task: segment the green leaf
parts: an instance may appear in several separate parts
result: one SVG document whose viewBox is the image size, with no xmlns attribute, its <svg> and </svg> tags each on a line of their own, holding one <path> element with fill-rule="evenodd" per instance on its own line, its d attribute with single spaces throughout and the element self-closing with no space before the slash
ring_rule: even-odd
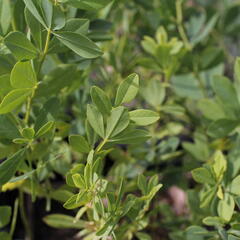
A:
<svg viewBox="0 0 240 240">
<path fill-rule="evenodd" d="M 225 114 L 223 110 L 219 104 L 215 101 L 211 99 L 201 99 L 198 103 L 198 107 L 204 116 L 205 117 L 208 119 L 213 120 L 217 120 L 225 118 Z"/>
<path fill-rule="evenodd" d="M 41 1 L 35 0 L 23 0 L 27 8 L 38 21 L 39 22 L 40 22 L 46 29 L 48 26 L 45 21 L 44 16 L 48 16 L 47 12 L 49 13 L 49 12 L 52 13 L 52 7 L 50 4 L 48 8 L 49 8 L 48 11 L 46 12 L 47 8 L 43 9 L 42 10 Z M 48 0 L 43 0 L 42 3 L 42 4 L 47 3 Z"/>
<path fill-rule="evenodd" d="M 32 92 L 32 89 L 26 88 L 24 89 L 19 89 L 13 90 L 6 95 L 3 99 L 0 105 L 0 114 L 5 114 L 10 112 L 16 108 L 23 103 Z"/>
<path fill-rule="evenodd" d="M 91 149 L 88 143 L 84 137 L 80 135 L 71 135 L 69 138 L 69 142 L 72 148 L 76 151 L 82 153 L 88 153 Z"/>
<path fill-rule="evenodd" d="M 85 35 L 89 32 L 88 31 L 90 22 L 88 19 L 72 18 L 74 19 L 69 19 L 66 23 L 66 24 L 63 30 L 65 31 L 79 33 Z"/>
<path fill-rule="evenodd" d="M 34 45 L 27 39 L 26 35 L 20 32 L 11 32 L 5 37 L 4 42 L 5 44 L 16 58 L 21 61 L 22 60 L 28 60 L 36 58 L 38 54 L 38 52 Z"/>
<path fill-rule="evenodd" d="M 18 129 L 16 125 L 15 126 L 13 119 L 12 121 L 8 115 L 0 115 L 0 138 L 13 139 L 21 136 Z"/>
<path fill-rule="evenodd" d="M 13 143 L 22 145 L 23 144 L 28 144 L 30 141 L 30 139 L 24 138 L 15 138 L 17 139 L 13 139 Z"/>
<path fill-rule="evenodd" d="M 139 240 L 152 240 L 151 236 L 145 233 L 141 232 L 137 232 L 136 235 Z"/>
<path fill-rule="evenodd" d="M 25 18 L 31 33 L 31 35 L 36 45 L 37 47 L 38 45 L 38 49 L 42 50 L 43 46 L 43 39 L 42 33 L 43 29 L 41 24 L 32 14 L 26 7 L 25 9 Z"/>
<path fill-rule="evenodd" d="M 148 83 L 146 87 L 142 88 L 141 93 L 142 94 L 146 102 L 153 106 L 153 107 L 158 108 L 160 107 L 164 100 L 166 95 L 166 87 L 164 86 L 163 85 L 161 81 L 153 79 Z"/>
<path fill-rule="evenodd" d="M 61 214 L 52 214 L 44 217 L 43 220 L 46 224 L 54 228 L 65 229 L 85 229 L 86 226 L 86 222 L 81 220 L 78 220 L 73 217 Z"/>
<path fill-rule="evenodd" d="M 229 191 L 233 194 L 240 196 L 240 176 L 236 176 L 238 177 L 234 178 L 229 187 Z"/>
<path fill-rule="evenodd" d="M 240 82 L 240 57 L 237 57 L 236 62 L 235 60 L 234 71 L 234 77 L 236 81 L 236 82 Z"/>
<path fill-rule="evenodd" d="M 212 175 L 210 171 L 206 168 L 200 167 L 202 168 L 199 168 L 195 169 L 191 172 L 193 177 L 195 181 L 201 183 L 205 184 L 205 183 L 214 185 L 215 183 L 216 185 L 216 182 L 213 175 Z"/>
<path fill-rule="evenodd" d="M 33 88 L 35 85 L 36 87 L 37 80 L 36 75 L 33 69 L 30 61 L 25 61 L 27 62 L 20 62 L 16 63 L 11 73 L 10 81 L 13 88 Z"/>
<path fill-rule="evenodd" d="M 86 183 L 86 187 L 89 188 L 92 186 L 93 175 L 92 168 L 92 167 L 88 162 L 84 169 L 84 182 Z"/>
<path fill-rule="evenodd" d="M 115 102 L 115 106 L 118 106 L 122 104 L 122 103 L 126 103 L 132 101 L 136 96 L 139 90 L 139 77 L 136 73 L 129 75 L 119 86 L 117 92 Z"/>
<path fill-rule="evenodd" d="M 58 30 L 64 27 L 65 25 L 65 18 L 64 14 L 60 9 L 58 6 L 54 6 L 52 2 L 49 0 L 40 0 L 42 1 L 36 0 L 24 0 L 24 2 L 27 8 L 36 19 L 47 29 Z"/>
<path fill-rule="evenodd" d="M 23 161 L 24 159 L 25 149 L 22 149 L 20 150 L 6 160 L 1 163 L 0 166 L 0 185 L 3 185 L 9 181 L 15 174 L 19 167 Z"/>
<path fill-rule="evenodd" d="M 229 236 L 228 234 L 228 240 L 239 240 L 240 238 L 240 237 L 235 236 L 230 234 Z"/>
<path fill-rule="evenodd" d="M 114 0 L 66 0 L 65 2 L 70 5 L 75 7 L 78 8 L 85 10 L 98 10 L 106 6 L 111 2 Z"/>
<path fill-rule="evenodd" d="M 203 223 L 208 226 L 222 226 L 224 223 L 221 218 L 217 217 L 207 217 L 203 219 Z"/>
<path fill-rule="evenodd" d="M 0 87 L 1 85 L 0 92 L 0 97 L 2 97 L 11 91 L 12 89 L 10 82 L 10 74 L 6 74 L 1 76 L 0 77 Z"/>
<path fill-rule="evenodd" d="M 74 83 L 75 82 L 81 82 L 80 77 L 81 79 L 81 74 L 78 70 L 76 65 L 70 64 L 62 64 L 60 65 L 59 65 L 51 71 L 46 75 L 45 75 L 43 80 L 41 84 L 38 87 L 36 91 L 36 97 L 46 97 L 48 98 L 53 95 L 55 96 L 60 94 L 64 91 L 66 91 L 67 92 Z"/>
<path fill-rule="evenodd" d="M 206 26 L 203 27 L 201 32 L 195 37 L 190 41 L 194 44 L 194 45 L 200 42 L 210 34 L 210 33 L 213 29 L 215 25 L 216 24 L 219 17 L 216 13 L 209 21 L 206 25 Z"/>
<path fill-rule="evenodd" d="M 51 24 L 49 27 L 54 30 L 59 30 L 63 28 L 65 26 L 66 22 L 65 16 L 63 12 L 59 6 L 53 6 L 53 13 L 52 17 Z"/>
<path fill-rule="evenodd" d="M 0 228 L 2 228 L 9 224 L 9 223 L 11 219 L 11 207 L 9 206 L 0 206 Z"/>
<path fill-rule="evenodd" d="M 229 222 L 231 219 L 234 212 L 234 209 L 235 205 L 233 197 L 228 194 L 225 194 L 224 199 L 219 201 L 218 206 L 218 213 L 221 218 L 227 222 Z"/>
<path fill-rule="evenodd" d="M 35 132 L 33 128 L 24 128 L 21 133 L 24 138 L 29 139 L 33 139 L 35 134 Z"/>
<path fill-rule="evenodd" d="M 83 191 L 83 192 L 74 195 L 69 199 L 68 200 L 64 205 L 65 208 L 68 209 L 73 209 L 78 208 L 88 203 L 91 199 L 91 197 L 87 192 Z"/>
<path fill-rule="evenodd" d="M 138 109 L 140 110 L 136 110 L 129 112 L 130 118 L 130 120 L 134 122 L 136 124 L 142 126 L 146 126 L 154 123 L 155 122 L 159 120 L 159 118 L 160 118 L 158 113 L 150 110 Z"/>
<path fill-rule="evenodd" d="M 124 186 L 125 188 L 124 183 L 124 178 L 121 178 L 121 181 L 119 185 L 120 185 L 118 191 L 116 201 L 116 208 L 118 208 L 123 197 L 124 191 Z"/>
<path fill-rule="evenodd" d="M 64 32 L 58 32 L 53 34 L 58 38 L 58 40 L 61 42 L 81 57 L 89 59 L 98 57 L 102 55 L 102 52 L 97 45 L 88 38 L 85 36 L 79 33 L 71 32 L 66 32 L 68 31 Z"/>
<path fill-rule="evenodd" d="M 240 105 L 238 100 L 237 93 L 233 85 L 228 78 L 221 76 L 216 76 L 213 78 L 212 85 L 213 89 L 215 92 L 223 107 L 225 112 L 229 118 L 234 118 L 238 119 L 240 115 Z"/>
<path fill-rule="evenodd" d="M 120 106 L 118 107 L 113 109 L 111 112 L 110 116 L 107 121 L 106 136 L 106 138 L 112 138 L 123 131 L 129 124 L 129 116 L 128 112 L 124 107 Z"/>
<path fill-rule="evenodd" d="M 86 187 L 85 181 L 81 174 L 75 173 L 77 174 L 72 175 L 72 179 L 75 186 L 80 189 L 85 189 Z"/>
<path fill-rule="evenodd" d="M 227 162 L 222 152 L 220 151 L 216 151 L 213 158 L 214 161 L 213 166 L 213 170 L 215 174 L 217 179 L 220 180 L 223 178 L 223 175 L 227 168 Z"/>
<path fill-rule="evenodd" d="M 213 200 L 216 195 L 217 188 L 215 187 L 211 187 L 213 188 L 210 188 L 201 195 L 201 200 L 200 198 L 201 205 L 200 203 L 200 208 L 204 208 L 209 206 L 211 201 Z"/>
<path fill-rule="evenodd" d="M 12 16 L 11 5 L 11 0 L 3 0 L 1 1 L 0 2 L 0 24 L 3 35 L 7 34 L 8 31 L 10 27 L 11 23 Z"/>
<path fill-rule="evenodd" d="M 109 115 L 110 112 L 112 107 L 111 103 L 108 97 L 103 90 L 95 86 L 91 88 L 91 97 L 93 102 L 97 107 L 99 111 L 103 114 L 105 114 Z"/>
<path fill-rule="evenodd" d="M 53 121 L 49 121 L 51 122 L 48 122 L 45 124 L 37 131 L 36 136 L 37 138 L 42 136 L 50 131 L 54 126 L 54 122 Z"/>
<path fill-rule="evenodd" d="M 138 177 L 138 187 L 141 191 L 143 195 L 146 195 L 148 192 L 148 185 L 146 177 L 142 174 L 141 173 Z"/>
<path fill-rule="evenodd" d="M 102 115 L 95 106 L 89 104 L 88 106 L 87 104 L 87 117 L 88 121 L 96 133 L 103 138 L 104 138 L 104 126 L 103 117 Z"/>
<path fill-rule="evenodd" d="M 130 129 L 126 128 L 123 132 L 117 135 L 109 141 L 112 142 L 122 144 L 139 144 L 143 142 L 146 142 L 151 136 L 148 131 L 139 129 Z"/>
<path fill-rule="evenodd" d="M 215 121 L 210 124 L 207 130 L 208 135 L 214 138 L 222 138 L 228 136 L 230 133 L 234 131 L 239 124 L 239 122 L 235 120 L 225 119 L 220 119 Z"/>
<path fill-rule="evenodd" d="M 191 226 L 186 229 L 186 240 L 204 240 L 205 237 L 208 236 L 209 233 L 208 232 L 205 228 L 198 226 Z"/>
</svg>

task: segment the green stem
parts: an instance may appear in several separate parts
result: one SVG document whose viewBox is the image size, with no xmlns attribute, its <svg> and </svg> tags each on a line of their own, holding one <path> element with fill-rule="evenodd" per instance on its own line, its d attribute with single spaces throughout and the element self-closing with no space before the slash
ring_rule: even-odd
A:
<svg viewBox="0 0 240 240">
<path fill-rule="evenodd" d="M 197 80 L 198 80 L 199 86 L 201 90 L 204 97 L 208 97 L 208 96 L 203 80 L 200 75 L 198 69 L 198 68 L 195 64 L 194 69 L 194 74 Z"/>
<path fill-rule="evenodd" d="M 51 29 L 49 29 L 47 30 L 47 34 L 44 50 L 39 64 L 38 73 L 37 71 L 37 76 L 39 76 L 43 63 L 48 52 L 50 40 L 51 34 Z"/>
<path fill-rule="evenodd" d="M 51 33 L 51 29 L 48 29 L 47 34 L 46 41 L 44 49 L 39 65 L 37 73 L 37 76 L 39 76 L 42 66 L 48 52 L 50 40 Z M 34 90 L 33 91 L 32 95 L 28 98 L 26 113 L 24 121 L 26 125 L 28 124 L 31 108 L 32 100 L 34 97 L 37 86 L 36 86 Z"/>
<path fill-rule="evenodd" d="M 17 198 L 15 201 L 14 206 L 14 210 L 12 220 L 11 226 L 10 233 L 11 238 L 13 238 L 14 230 L 15 232 L 17 218 L 18 212 L 19 203 L 19 199 Z"/>
<path fill-rule="evenodd" d="M 98 146 L 96 150 L 97 153 L 100 152 L 103 147 L 108 141 L 108 139 L 104 139 Z"/>
<path fill-rule="evenodd" d="M 24 120 L 25 124 L 27 125 L 29 120 L 31 109 L 32 100 L 35 94 L 35 89 L 34 89 L 31 96 L 29 97 L 28 98 L 26 109 L 26 112 Z"/>
<path fill-rule="evenodd" d="M 176 16 L 177 14 L 176 18 L 177 28 L 180 35 L 184 43 L 185 47 L 189 50 L 193 49 L 192 48 L 192 47 L 189 41 L 184 28 L 183 23 L 182 6 L 182 0 L 177 0 L 176 3 Z"/>
<path fill-rule="evenodd" d="M 24 203 L 24 194 L 22 190 L 23 189 L 19 189 L 19 197 L 20 213 L 21 217 L 25 230 L 26 233 L 28 238 L 31 240 L 33 239 L 32 234 L 32 232 L 26 215 Z"/>
</svg>

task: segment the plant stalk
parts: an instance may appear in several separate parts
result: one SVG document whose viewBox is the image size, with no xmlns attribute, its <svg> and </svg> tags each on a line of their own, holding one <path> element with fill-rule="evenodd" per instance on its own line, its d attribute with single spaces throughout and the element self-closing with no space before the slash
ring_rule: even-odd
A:
<svg viewBox="0 0 240 240">
<path fill-rule="evenodd" d="M 30 225 L 28 221 L 25 208 L 24 203 L 24 194 L 22 189 L 19 189 L 19 201 L 20 213 L 21 217 L 24 227 L 27 237 L 26 235 L 26 239 L 33 240 L 33 237 Z"/>
<path fill-rule="evenodd" d="M 15 231 L 17 218 L 18 214 L 19 203 L 19 199 L 17 198 L 15 201 L 14 206 L 14 210 L 11 224 L 10 233 L 11 238 L 13 238 L 13 235 Z"/>
</svg>

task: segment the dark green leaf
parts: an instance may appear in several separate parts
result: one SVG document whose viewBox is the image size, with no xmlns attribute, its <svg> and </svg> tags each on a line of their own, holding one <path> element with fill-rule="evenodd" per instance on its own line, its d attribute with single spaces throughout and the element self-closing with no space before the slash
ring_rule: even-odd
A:
<svg viewBox="0 0 240 240">
<path fill-rule="evenodd" d="M 104 138 L 104 127 L 103 118 L 101 114 L 96 107 L 92 105 L 88 105 L 87 108 L 87 117 L 88 121 L 96 133 L 103 138 Z"/>
<path fill-rule="evenodd" d="M 22 149 L 20 150 L 6 160 L 1 163 L 0 166 L 0 185 L 4 185 L 6 183 L 13 177 L 20 166 L 24 159 L 25 151 L 25 149 Z"/>
<path fill-rule="evenodd" d="M 211 123 L 207 130 L 207 132 L 211 137 L 218 138 L 226 137 L 228 135 L 239 125 L 239 122 L 234 120 L 224 119 L 220 119 Z"/>
<path fill-rule="evenodd" d="M 226 113 L 229 118 L 239 118 L 240 114 L 240 105 L 238 100 L 237 93 L 233 85 L 228 78 L 221 76 L 216 76 L 213 78 L 212 85 L 214 90 L 216 94 L 224 108 L 225 113 Z"/>
<path fill-rule="evenodd" d="M 107 114 L 108 115 L 110 113 L 112 106 L 110 101 L 108 97 L 105 93 L 104 91 L 99 88 L 95 86 L 91 88 L 91 97 L 93 102 L 97 107 L 99 111 L 103 114 Z"/>
<path fill-rule="evenodd" d="M 34 45 L 27 39 L 26 35 L 20 32 L 11 32 L 5 37 L 4 42 L 5 44 L 16 58 L 19 60 L 28 60 L 36 58 L 38 54 L 38 52 Z"/>
<path fill-rule="evenodd" d="M 2 228 L 6 226 L 8 224 L 9 224 L 11 217 L 11 207 L 9 206 L 0 206 L 0 228 Z"/>
<path fill-rule="evenodd" d="M 82 153 L 88 153 L 91 149 L 88 143 L 84 137 L 80 135 L 71 135 L 69 138 L 69 142 L 72 148 L 76 151 Z"/>
<path fill-rule="evenodd" d="M 98 10 L 104 7 L 111 2 L 113 1 L 111 0 L 66 0 L 66 3 L 75 7 L 78 8 L 86 10 Z"/>
<path fill-rule="evenodd" d="M 98 57 L 102 55 L 102 52 L 97 45 L 85 36 L 80 33 L 70 32 L 66 32 L 68 31 L 64 32 L 60 32 L 54 33 L 55 35 L 62 43 L 73 51 L 80 56 L 89 59 Z"/>
</svg>

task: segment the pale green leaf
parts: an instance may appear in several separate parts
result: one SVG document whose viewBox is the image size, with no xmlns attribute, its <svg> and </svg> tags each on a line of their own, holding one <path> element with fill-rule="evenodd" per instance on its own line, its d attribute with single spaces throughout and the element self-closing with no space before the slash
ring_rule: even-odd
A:
<svg viewBox="0 0 240 240">
<path fill-rule="evenodd" d="M 201 183 L 206 184 L 204 183 L 208 184 L 212 184 L 212 185 L 216 184 L 216 182 L 214 178 L 214 177 L 209 170 L 209 169 L 201 167 L 202 168 L 199 168 L 195 169 L 191 172 L 193 177 L 195 181 Z"/>
<path fill-rule="evenodd" d="M 129 115 L 130 115 L 130 119 L 136 124 L 142 126 L 146 126 L 154 123 L 158 121 L 159 119 L 160 118 L 158 113 L 150 110 L 138 109 L 140 110 L 135 110 L 130 112 Z"/>
<path fill-rule="evenodd" d="M 91 97 L 93 102 L 97 107 L 99 111 L 103 114 L 107 114 L 108 115 L 110 113 L 112 106 L 110 101 L 108 97 L 103 90 L 95 86 L 91 88 Z"/>
<path fill-rule="evenodd" d="M 0 114 L 5 114 L 10 112 L 16 108 L 23 103 L 32 92 L 32 89 L 26 88 L 24 89 L 19 89 L 13 90 L 6 95 L 3 99 L 0 105 Z"/>
<path fill-rule="evenodd" d="M 86 227 L 86 223 L 84 221 L 75 219 L 74 217 L 61 214 L 52 214 L 44 217 L 43 220 L 46 224 L 54 228 L 63 229 L 83 229 Z"/>
<path fill-rule="evenodd" d="M 114 108 L 111 112 L 109 119 L 108 117 L 106 133 L 106 138 L 112 138 L 123 131 L 129 124 L 129 116 L 128 112 L 124 107 L 120 106 L 121 107 Z"/>
<path fill-rule="evenodd" d="M 10 81 L 13 88 L 33 88 L 35 85 L 36 87 L 37 80 L 36 75 L 33 69 L 30 61 L 25 61 L 27 62 L 20 62 L 16 63 L 11 73 Z"/>
<path fill-rule="evenodd" d="M 129 75 L 119 86 L 117 92 L 115 101 L 115 105 L 118 106 L 122 104 L 122 103 L 126 103 L 132 101 L 136 96 L 139 90 L 139 77 L 136 73 Z"/>
<path fill-rule="evenodd" d="M 64 33 L 63 31 L 61 32 L 54 33 L 55 35 L 59 40 L 61 42 L 81 57 L 89 59 L 98 57 L 102 55 L 102 52 L 98 46 L 88 38 L 80 33 L 70 32 L 65 31 Z"/>
</svg>

